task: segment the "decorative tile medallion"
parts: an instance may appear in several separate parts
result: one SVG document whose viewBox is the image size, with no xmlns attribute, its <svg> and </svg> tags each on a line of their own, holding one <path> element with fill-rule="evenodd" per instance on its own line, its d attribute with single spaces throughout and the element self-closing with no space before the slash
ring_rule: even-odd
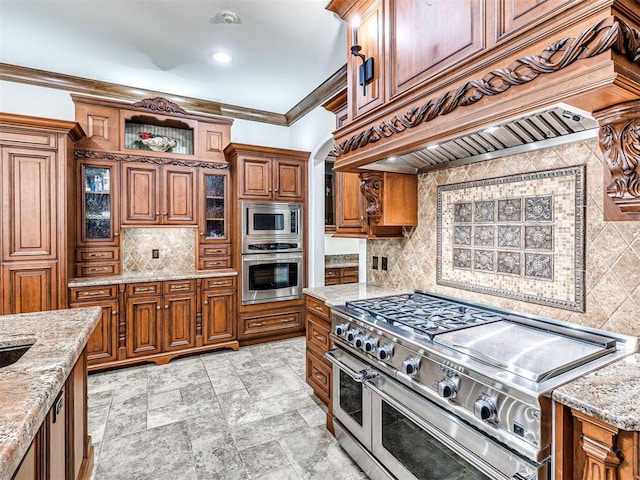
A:
<svg viewBox="0 0 640 480">
<path fill-rule="evenodd" d="M 585 299 L 585 266 L 584 255 L 585 233 L 584 216 L 585 194 L 585 167 L 578 166 L 569 168 L 438 186 L 438 251 L 436 280 L 438 284 L 548 305 L 575 311 L 584 311 Z"/>
</svg>

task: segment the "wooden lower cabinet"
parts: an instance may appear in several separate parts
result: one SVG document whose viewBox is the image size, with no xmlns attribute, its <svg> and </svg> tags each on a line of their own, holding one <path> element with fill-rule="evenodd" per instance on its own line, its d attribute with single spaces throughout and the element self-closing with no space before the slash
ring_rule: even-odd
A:
<svg viewBox="0 0 640 480">
<path fill-rule="evenodd" d="M 244 314 L 240 315 L 240 325 L 241 330 L 239 336 L 241 340 L 265 337 L 269 337 L 269 339 L 282 338 L 289 334 L 296 334 L 304 330 L 303 315 L 302 308 L 296 307 L 290 309 L 284 308 L 276 313 L 272 310 L 260 312 Z"/>
<path fill-rule="evenodd" d="M 325 268 L 325 285 L 332 285 L 354 283 L 359 283 L 359 267 L 341 267 L 339 268 Z"/>
<path fill-rule="evenodd" d="M 72 287 L 69 291 L 71 308 L 98 306 L 102 308 L 103 314 L 87 344 L 89 367 L 91 371 L 102 370 L 117 366 L 153 361 L 159 364 L 166 363 L 176 356 L 225 348 L 238 349 L 236 308 L 237 280 L 235 276 L 209 278 L 81 287 Z"/>
<path fill-rule="evenodd" d="M 87 401 L 87 367 L 85 350 L 78 360 L 50 409 L 17 470 L 10 479 L 15 480 L 85 480 L 89 478 L 93 457 L 93 450 L 87 427 L 88 406 Z"/>
</svg>

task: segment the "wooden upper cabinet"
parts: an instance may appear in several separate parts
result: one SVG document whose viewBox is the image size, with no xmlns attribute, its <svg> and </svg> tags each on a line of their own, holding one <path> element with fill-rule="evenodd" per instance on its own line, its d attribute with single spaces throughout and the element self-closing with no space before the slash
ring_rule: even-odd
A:
<svg viewBox="0 0 640 480">
<path fill-rule="evenodd" d="M 396 0 L 389 2 L 387 19 L 389 35 L 388 40 L 388 49 L 389 99 L 393 97 L 453 66 L 465 58 L 483 49 L 484 25 L 482 2 L 478 0 L 436 0 L 430 1 Z M 506 2 L 502 3 L 516 4 L 532 2 Z"/>
<path fill-rule="evenodd" d="M 306 196 L 306 166 L 309 156 L 308 152 L 297 151 L 256 146 L 235 144 L 230 144 L 225 150 L 225 154 L 230 161 L 235 162 L 232 172 L 237 186 L 238 199 L 271 200 L 289 202 L 303 202 Z"/>
<path fill-rule="evenodd" d="M 197 170 L 188 167 L 160 166 L 139 163 L 123 164 L 123 202 L 122 224 L 176 224 L 181 225 L 197 223 L 195 200 L 197 175 Z"/>
<path fill-rule="evenodd" d="M 351 100 L 350 104 L 352 108 L 351 114 L 353 119 L 383 104 L 384 100 L 385 61 L 383 56 L 384 42 L 383 0 L 376 0 L 371 3 L 361 16 L 360 24 L 357 28 L 357 42 L 363 49 L 359 52 L 367 58 L 373 58 L 373 79 L 364 86 L 359 85 L 359 70 L 363 62 L 360 58 L 349 54 L 348 69 L 348 95 Z M 353 27 L 349 27 L 349 47 L 353 46 Z"/>
<path fill-rule="evenodd" d="M 520 0 L 516 1 L 510 0 L 500 0 L 498 3 L 498 39 L 505 37 L 531 25 L 549 15 L 556 13 L 560 10 L 575 4 L 581 3 L 584 0 Z"/>
<path fill-rule="evenodd" d="M 225 162 L 224 149 L 230 142 L 230 124 L 215 124 L 199 122 L 198 145 L 198 157 L 200 160 Z"/>
<path fill-rule="evenodd" d="M 2 214 L 3 218 L 2 239 L 3 261 L 28 260 L 47 260 L 56 258 L 56 194 L 57 184 L 55 177 L 57 152 L 42 150 L 14 148 L 9 147 L 2 150 Z"/>
<path fill-rule="evenodd" d="M 336 235 L 353 234 L 359 235 L 367 232 L 367 226 L 365 216 L 365 205 L 364 198 L 360 190 L 360 179 L 358 173 L 335 172 L 336 197 Z"/>
<path fill-rule="evenodd" d="M 119 111 L 114 108 L 96 105 L 91 105 L 75 102 L 75 118 L 85 131 L 87 135 L 84 139 L 77 143 L 77 147 L 103 150 L 108 150 L 112 151 L 120 149 L 120 140 Z"/>
</svg>

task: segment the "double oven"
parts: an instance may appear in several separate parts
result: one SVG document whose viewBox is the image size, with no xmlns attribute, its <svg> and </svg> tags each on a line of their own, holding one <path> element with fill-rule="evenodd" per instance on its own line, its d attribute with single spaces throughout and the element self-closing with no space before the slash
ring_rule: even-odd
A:
<svg viewBox="0 0 640 480">
<path fill-rule="evenodd" d="M 266 202 L 254 202 L 244 201 L 242 205 L 242 304 L 246 305 L 301 298 L 304 278 L 302 203 Z"/>
</svg>

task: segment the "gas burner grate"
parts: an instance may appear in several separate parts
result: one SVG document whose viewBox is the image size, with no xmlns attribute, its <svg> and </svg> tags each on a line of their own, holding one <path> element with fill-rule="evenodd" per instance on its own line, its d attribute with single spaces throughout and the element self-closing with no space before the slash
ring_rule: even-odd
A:
<svg viewBox="0 0 640 480">
<path fill-rule="evenodd" d="M 434 335 L 488 323 L 500 321 L 503 317 L 490 311 L 420 293 L 413 293 L 362 300 L 351 301 L 346 303 L 346 307 L 350 310 L 370 315 L 378 320 L 401 326 L 432 338 Z"/>
</svg>

